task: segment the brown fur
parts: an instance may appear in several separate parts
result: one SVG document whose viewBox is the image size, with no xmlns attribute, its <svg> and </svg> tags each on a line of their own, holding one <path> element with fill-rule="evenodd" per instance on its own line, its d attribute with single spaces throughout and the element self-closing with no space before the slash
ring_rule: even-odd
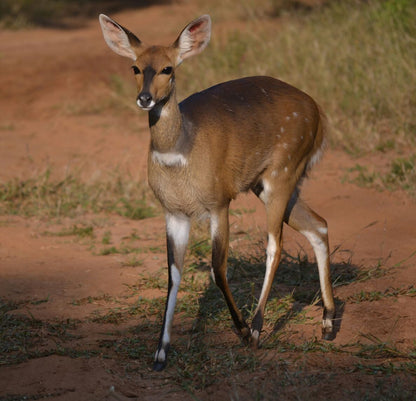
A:
<svg viewBox="0 0 416 401">
<path fill-rule="evenodd" d="M 131 33 L 103 15 L 100 20 L 107 43 L 116 52 L 134 60 L 138 90 L 138 105 L 149 112 L 150 142 L 148 162 L 148 179 L 151 187 L 164 208 L 166 213 L 169 274 L 169 287 L 162 331 L 155 359 L 154 370 L 164 369 L 169 346 L 174 307 L 182 270 L 191 217 L 209 216 L 211 220 L 212 254 L 212 270 L 214 279 L 223 294 L 238 332 L 245 339 L 250 339 L 257 346 L 263 323 L 264 310 L 275 272 L 279 263 L 282 244 L 282 227 L 284 221 L 306 236 L 311 243 L 317 257 L 324 307 L 323 332 L 325 336 L 332 334 L 332 321 L 335 311 L 330 276 L 327 229 L 326 222 L 298 198 L 298 185 L 308 168 L 318 160 L 322 151 L 326 126 L 324 115 L 311 97 L 288 84 L 270 77 L 249 77 L 226 82 L 192 95 L 178 105 L 176 97 L 174 70 L 184 59 L 202 51 L 209 41 L 211 24 L 209 16 L 203 16 L 187 25 L 172 46 L 146 46 L 137 38 L 132 41 Z M 251 189 L 265 204 L 267 215 L 268 246 L 265 279 L 258 306 L 254 314 L 251 330 L 236 305 L 228 285 L 226 277 L 229 234 L 228 211 L 230 201 L 240 193 Z"/>
</svg>

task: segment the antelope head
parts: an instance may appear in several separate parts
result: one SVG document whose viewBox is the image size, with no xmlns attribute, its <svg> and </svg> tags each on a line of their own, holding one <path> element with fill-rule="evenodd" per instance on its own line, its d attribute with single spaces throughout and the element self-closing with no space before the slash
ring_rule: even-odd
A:
<svg viewBox="0 0 416 401">
<path fill-rule="evenodd" d="M 208 15 L 204 15 L 193 21 L 186 26 L 172 45 L 168 46 L 155 45 L 151 46 L 145 44 L 131 32 L 104 14 L 101 14 L 99 18 L 104 37 L 107 44 L 115 53 L 133 60 L 132 68 L 137 82 L 137 105 L 142 109 L 148 111 L 154 108 L 154 106 L 168 99 L 174 90 L 175 84 L 175 71 L 182 61 L 203 51 L 210 40 L 211 28 L 211 20 Z"/>
</svg>

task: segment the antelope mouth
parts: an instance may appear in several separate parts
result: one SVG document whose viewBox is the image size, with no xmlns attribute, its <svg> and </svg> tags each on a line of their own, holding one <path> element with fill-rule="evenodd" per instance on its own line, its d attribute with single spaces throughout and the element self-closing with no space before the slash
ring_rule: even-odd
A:
<svg viewBox="0 0 416 401">
<path fill-rule="evenodd" d="M 152 110 L 156 103 L 154 100 L 151 100 L 150 103 L 146 104 L 147 103 L 143 104 L 139 98 L 136 103 L 139 108 L 145 111 L 149 111 Z"/>
</svg>

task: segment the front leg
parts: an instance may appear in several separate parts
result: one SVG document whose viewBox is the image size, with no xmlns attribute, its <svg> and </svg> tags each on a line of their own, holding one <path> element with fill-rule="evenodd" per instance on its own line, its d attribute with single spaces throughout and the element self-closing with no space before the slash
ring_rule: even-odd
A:
<svg viewBox="0 0 416 401">
<path fill-rule="evenodd" d="M 169 277 L 167 298 L 162 328 L 158 348 L 155 354 L 155 359 L 153 369 L 158 372 L 165 368 L 167 360 L 167 354 L 169 349 L 171 337 L 171 330 L 173 321 L 173 317 L 182 273 L 185 255 L 189 237 L 190 225 L 190 219 L 183 215 L 174 215 L 167 212 L 166 219 L 167 253 L 168 259 Z"/>
<path fill-rule="evenodd" d="M 211 213 L 211 228 L 212 250 L 212 276 L 217 286 L 219 287 L 223 294 L 231 314 L 233 320 L 239 334 L 247 341 L 250 337 L 250 330 L 234 300 L 229 287 L 227 277 L 227 264 L 229 244 L 229 231 L 228 210 L 228 206 Z"/>
</svg>

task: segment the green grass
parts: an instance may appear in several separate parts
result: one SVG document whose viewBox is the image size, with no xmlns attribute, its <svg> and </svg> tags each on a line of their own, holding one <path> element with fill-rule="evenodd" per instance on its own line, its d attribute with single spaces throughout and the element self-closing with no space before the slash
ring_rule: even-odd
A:
<svg viewBox="0 0 416 401">
<path fill-rule="evenodd" d="M 94 227 L 91 225 L 79 225 L 75 224 L 70 228 L 65 228 L 59 231 L 44 231 L 41 235 L 50 236 L 64 237 L 67 236 L 76 236 L 79 238 L 93 238 L 94 236 Z"/>
<path fill-rule="evenodd" d="M 91 296 L 84 298 L 72 301 L 71 304 L 75 306 L 79 306 L 87 304 L 91 304 L 100 301 L 107 303 L 113 303 L 117 301 L 115 298 L 108 294 L 103 294 L 103 295 L 91 297 L 93 296 Z"/>
<path fill-rule="evenodd" d="M 416 154 L 409 157 L 400 157 L 391 161 L 389 169 L 387 172 L 380 172 L 357 163 L 354 167 L 348 169 L 343 179 L 344 181 L 351 182 L 363 187 L 374 187 L 380 190 L 388 190 L 393 191 L 399 189 L 404 190 L 414 197 L 416 196 Z"/>
<path fill-rule="evenodd" d="M 136 257 L 138 256 L 133 256 L 129 258 L 126 261 L 122 262 L 122 266 L 129 267 L 138 267 L 143 265 L 143 260 L 138 258 Z"/>
<path fill-rule="evenodd" d="M 44 218 L 71 217 L 79 216 L 88 212 L 99 213 L 104 212 L 113 213 L 136 220 L 152 217 L 156 214 L 156 207 L 152 205 L 152 201 L 147 201 L 150 196 L 147 187 L 130 179 L 126 179 L 115 176 L 107 181 L 98 181 L 87 183 L 76 176 L 67 176 L 62 179 L 52 179 L 49 170 L 45 173 L 33 178 L 25 180 L 14 179 L 7 182 L 0 183 L 0 215 L 7 215 L 36 216 Z"/>
<path fill-rule="evenodd" d="M 133 254 L 132 257 L 135 258 L 134 254 L 139 254 L 144 253 L 150 251 L 151 253 L 151 250 L 146 248 L 130 246 L 123 243 L 121 243 L 120 246 L 110 246 L 102 248 L 98 253 L 98 255 L 104 256 L 117 254 L 124 255 L 129 255 Z"/>
<path fill-rule="evenodd" d="M 346 300 L 355 303 L 366 302 L 370 302 L 377 301 L 384 298 L 389 298 L 393 297 L 396 298 L 400 296 L 408 296 L 412 297 L 416 296 L 416 288 L 412 285 L 407 287 L 399 288 L 390 287 L 383 291 L 365 291 L 363 290 L 355 294 L 348 297 Z"/>
</svg>

